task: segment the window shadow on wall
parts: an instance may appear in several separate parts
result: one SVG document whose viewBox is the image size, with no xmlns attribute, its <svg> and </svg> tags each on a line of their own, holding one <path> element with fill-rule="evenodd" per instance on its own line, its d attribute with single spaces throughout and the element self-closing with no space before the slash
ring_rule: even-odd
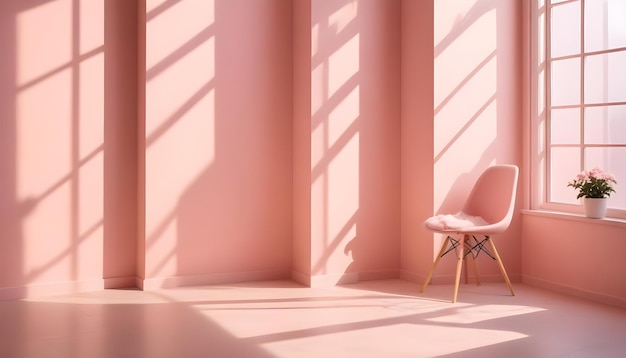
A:
<svg viewBox="0 0 626 358">
<path fill-rule="evenodd" d="M 510 4 L 492 0 L 481 0 L 476 2 L 454 21 L 450 28 L 435 45 L 435 165 L 444 168 L 449 168 L 452 162 L 459 162 L 463 168 L 468 168 L 450 186 L 448 195 L 440 202 L 436 212 L 450 212 L 459 209 L 468 193 L 468 189 L 483 171 L 492 164 L 518 161 L 515 141 L 521 136 L 521 127 L 515 123 L 515 114 L 521 103 L 511 99 L 515 86 L 519 84 L 520 74 L 515 65 L 510 65 L 509 40 L 504 34 L 510 32 L 513 11 Z M 442 14 L 445 9 L 435 7 L 435 26 L 446 27 L 436 22 L 443 22 L 445 18 Z"/>
<path fill-rule="evenodd" d="M 216 277 L 234 277 L 242 273 L 256 272 L 273 277 L 288 278 L 291 260 L 291 42 L 290 4 L 280 1 L 249 2 L 248 1 L 217 1 L 205 2 L 201 10 L 190 3 L 168 2 L 169 9 L 162 6 L 148 10 L 147 21 L 146 167 L 146 277 L 167 285 L 168 278 L 206 282 Z M 177 37 L 160 44 L 152 42 L 161 30 L 169 31 L 184 12 L 191 16 L 193 23 L 180 30 Z"/>
<path fill-rule="evenodd" d="M 461 209 L 475 181 L 486 168 L 494 164 L 521 164 L 521 50 L 519 37 L 522 29 L 517 6 L 511 1 L 478 0 L 465 9 L 462 2 L 454 3 L 451 9 L 446 9 L 443 3 L 435 3 L 435 133 L 435 213 L 454 213 Z M 507 240 L 503 243 L 501 254 L 519 262 L 520 242 Z M 450 21 L 449 13 L 463 14 Z M 511 231 L 519 232 L 514 228 L 518 221 L 514 219 Z M 516 268 L 520 265 L 513 262 L 512 267 Z"/>
<path fill-rule="evenodd" d="M 399 113 L 400 37 L 399 18 L 399 3 L 379 3 L 362 1 L 326 2 L 312 27 L 314 38 L 318 38 L 319 47 L 314 49 L 312 64 L 313 97 L 311 146 L 312 156 L 312 198 L 321 197 L 321 207 L 312 206 L 313 245 L 321 248 L 312 255 L 312 275 L 346 275 L 347 283 L 356 279 L 384 278 L 397 276 L 399 257 L 399 202 L 400 148 Z"/>
<path fill-rule="evenodd" d="M 2 102 L 2 179 L 1 190 L 4 246 L 3 252 L 8 253 L 2 264 L 11 265 L 2 270 L 7 276 L 2 281 L 4 287 L 31 287 L 34 292 L 13 292 L 17 297 L 36 292 L 37 283 L 87 281 L 99 278 L 102 238 L 102 183 L 103 141 L 102 137 L 103 113 L 102 101 L 103 73 L 102 65 L 104 56 L 101 32 L 102 10 L 95 17 L 91 11 L 98 3 L 81 4 L 78 0 L 38 1 L 3 2 L 2 7 Z M 96 256 L 95 260 L 87 262 L 80 259 L 79 252 L 85 256 Z"/>
</svg>

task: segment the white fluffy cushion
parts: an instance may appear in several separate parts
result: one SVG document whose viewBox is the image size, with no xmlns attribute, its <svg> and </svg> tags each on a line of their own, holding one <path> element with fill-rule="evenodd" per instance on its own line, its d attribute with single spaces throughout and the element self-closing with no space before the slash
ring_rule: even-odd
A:
<svg viewBox="0 0 626 358">
<path fill-rule="evenodd" d="M 471 216 L 461 212 L 457 214 L 453 215 L 449 214 L 438 215 L 431 217 L 424 222 L 424 225 L 428 228 L 435 231 L 452 230 L 468 227 L 475 226 L 482 226 L 490 224 L 481 217 L 479 216 Z"/>
</svg>

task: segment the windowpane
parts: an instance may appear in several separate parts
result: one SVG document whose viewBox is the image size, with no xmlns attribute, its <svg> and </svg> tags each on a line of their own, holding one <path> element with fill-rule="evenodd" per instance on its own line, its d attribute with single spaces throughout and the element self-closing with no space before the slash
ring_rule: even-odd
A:
<svg viewBox="0 0 626 358">
<path fill-rule="evenodd" d="M 550 181 L 550 201 L 571 204 L 578 204 L 577 195 L 573 188 L 567 187 L 567 183 L 573 179 L 580 171 L 580 150 L 577 148 L 552 148 L 551 152 Z"/>
<path fill-rule="evenodd" d="M 551 67 L 551 103 L 553 106 L 577 104 L 580 104 L 580 80 L 581 78 L 580 59 L 578 58 L 554 61 L 553 60 Z"/>
<path fill-rule="evenodd" d="M 581 17 L 580 13 L 581 7 L 579 1 L 561 5 L 553 8 L 551 14 L 551 57 L 554 58 L 562 56 L 580 53 L 580 36 L 581 26 L 580 21 Z"/>
<path fill-rule="evenodd" d="M 586 51 L 598 51 L 626 47 L 626 1 L 622 0 L 587 0 L 585 3 L 585 47 Z"/>
<path fill-rule="evenodd" d="M 619 182 L 626 182 L 626 0 L 547 0 L 547 12 L 541 7 L 537 9 L 538 31 L 540 38 L 538 42 L 537 89 L 537 126 L 534 132 L 538 156 L 535 163 L 539 166 L 537 173 L 546 183 L 538 183 L 536 193 L 547 203 L 581 205 L 576 190 L 566 185 L 582 170 L 599 167 L 616 175 Z M 618 182 L 609 202 L 609 209 L 626 210 L 626 184 L 620 191 Z M 626 211 L 618 213 L 617 217 L 626 218 Z M 581 25 L 581 15 L 586 23 Z"/>
<path fill-rule="evenodd" d="M 550 115 L 550 142 L 553 144 L 580 144 L 580 111 L 577 107 L 573 109 L 552 109 Z"/>
<path fill-rule="evenodd" d="M 585 61 L 585 103 L 605 103 L 626 101 L 626 51 L 616 52 L 596 55 L 587 57 Z"/>
<path fill-rule="evenodd" d="M 592 107 L 585 109 L 584 139 L 586 144 L 626 144 L 626 106 L 623 105 L 619 106 L 614 106 Z M 626 156 L 622 165 L 626 166 Z"/>
</svg>

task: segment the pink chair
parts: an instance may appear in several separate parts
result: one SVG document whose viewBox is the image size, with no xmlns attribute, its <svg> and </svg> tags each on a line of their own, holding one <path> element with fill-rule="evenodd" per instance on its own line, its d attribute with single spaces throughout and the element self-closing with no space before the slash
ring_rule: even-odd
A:
<svg viewBox="0 0 626 358">
<path fill-rule="evenodd" d="M 439 215 L 431 217 L 424 222 L 424 226 L 431 231 L 448 235 L 443 244 L 421 289 L 422 293 L 429 283 L 440 260 L 444 255 L 453 250 L 457 253 L 457 260 L 455 284 L 452 302 L 456 303 L 463 261 L 469 256 L 474 267 L 477 284 L 480 285 L 475 260 L 479 253 L 483 252 L 496 261 L 512 295 L 515 295 L 504 266 L 491 237 L 496 234 L 506 231 L 510 224 L 514 211 L 519 171 L 518 167 L 513 165 L 496 165 L 486 169 L 478 179 L 460 213 L 449 215 Z M 464 277 L 467 283 L 467 269 Z M 484 246 L 489 243 L 489 249 Z"/>
</svg>

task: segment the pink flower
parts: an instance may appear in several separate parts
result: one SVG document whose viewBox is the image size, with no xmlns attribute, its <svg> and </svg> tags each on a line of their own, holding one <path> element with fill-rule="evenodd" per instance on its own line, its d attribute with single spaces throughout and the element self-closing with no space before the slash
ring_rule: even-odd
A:
<svg viewBox="0 0 626 358">
<path fill-rule="evenodd" d="M 583 181 L 588 179 L 588 176 L 586 171 L 584 171 L 578 174 L 577 175 L 575 179 L 577 181 Z"/>
<path fill-rule="evenodd" d="M 603 175 L 603 173 L 602 169 L 601 169 L 597 167 L 594 168 L 588 172 L 589 177 L 592 178 L 601 179 Z"/>
<path fill-rule="evenodd" d="M 613 174 L 609 173 L 604 173 L 602 177 L 602 179 L 613 182 L 616 182 L 616 178 Z"/>
<path fill-rule="evenodd" d="M 572 187 L 578 191 L 577 199 L 582 197 L 591 198 L 601 198 L 610 197 L 610 194 L 616 191 L 611 184 L 617 184 L 616 178 L 613 174 L 604 172 L 601 168 L 596 167 L 590 170 L 581 172 L 570 182 L 568 182 L 568 186 Z"/>
</svg>

